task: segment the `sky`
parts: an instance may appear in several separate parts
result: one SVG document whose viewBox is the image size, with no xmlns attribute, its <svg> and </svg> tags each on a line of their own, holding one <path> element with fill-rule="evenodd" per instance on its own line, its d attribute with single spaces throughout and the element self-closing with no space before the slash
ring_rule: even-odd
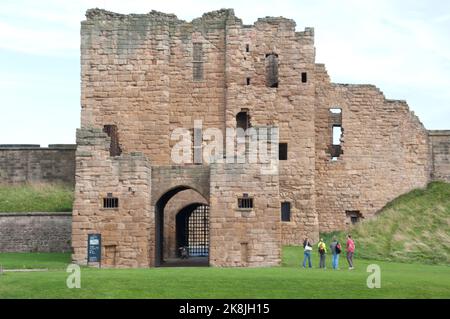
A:
<svg viewBox="0 0 450 319">
<path fill-rule="evenodd" d="M 97 7 L 120 13 L 146 13 L 154 10 L 175 14 L 181 19 L 190 21 L 206 12 L 226 8 L 234 8 L 236 16 L 242 19 L 245 24 L 253 24 L 259 17 L 272 16 L 282 16 L 295 20 L 298 32 L 307 27 L 315 27 L 316 62 L 325 64 L 333 82 L 341 83 L 374 84 L 382 90 L 387 98 L 406 100 L 411 108 L 419 117 L 427 129 L 450 129 L 450 1 L 434 0 L 363 0 L 301 0 L 283 1 L 249 0 L 205 1 L 177 0 L 173 1 L 135 0 L 0 0 L 0 144 L 52 144 L 75 143 L 75 133 L 80 124 L 80 24 L 87 9 Z"/>
</svg>

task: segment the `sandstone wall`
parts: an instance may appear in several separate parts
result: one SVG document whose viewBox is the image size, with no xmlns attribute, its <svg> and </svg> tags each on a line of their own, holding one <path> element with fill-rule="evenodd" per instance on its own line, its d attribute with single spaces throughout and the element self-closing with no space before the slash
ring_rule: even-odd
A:
<svg viewBox="0 0 450 319">
<path fill-rule="evenodd" d="M 122 15 L 100 10 L 88 10 L 87 20 L 82 22 L 81 60 L 82 68 L 82 110 L 81 127 L 99 127 L 109 124 L 118 125 L 119 141 L 124 152 L 141 151 L 156 165 L 168 165 L 173 164 L 170 158 L 170 148 L 176 141 L 170 141 L 171 132 L 178 127 L 192 129 L 195 120 L 203 120 L 203 127 L 224 127 L 224 22 L 227 18 L 227 10 L 212 16 L 206 15 L 190 23 L 179 20 L 174 16 L 153 11 L 145 15 Z M 204 76 L 202 80 L 193 81 L 193 42 L 203 43 L 203 62 Z"/>
<path fill-rule="evenodd" d="M 72 213 L 0 213 L 0 252 L 67 252 L 71 251 L 71 227 Z"/>
<path fill-rule="evenodd" d="M 278 175 L 261 175 L 260 165 L 248 164 L 212 164 L 211 169 L 210 225 L 210 265 L 215 266 L 275 266 L 281 263 L 281 236 L 280 213 L 279 184 Z M 254 204 L 253 209 L 238 209 L 238 198 L 243 196 L 243 192 L 247 194 L 249 198 L 253 198 Z"/>
<path fill-rule="evenodd" d="M 243 110 L 248 110 L 251 125 L 255 127 L 274 126 L 279 128 L 280 143 L 288 143 L 288 156 L 286 161 L 280 161 L 279 178 L 280 201 L 291 202 L 291 222 L 282 222 L 282 244 L 300 244 L 305 235 L 318 239 L 318 220 L 315 207 L 314 174 L 315 157 L 314 130 L 314 102 L 315 96 L 314 73 L 315 50 L 313 29 L 308 28 L 303 32 L 296 32 L 294 20 L 282 18 L 262 18 L 250 27 L 237 23 L 227 27 L 227 65 L 226 80 L 227 84 L 226 127 L 236 127 L 236 114 Z M 266 86 L 266 55 L 272 53 L 278 55 L 278 87 L 272 88 Z M 302 82 L 302 73 L 307 73 L 307 83 Z M 246 78 L 250 78 L 250 86 L 246 82 Z M 278 212 L 278 223 L 282 214 Z"/>
<path fill-rule="evenodd" d="M 75 173 L 75 155 L 76 145 L 51 145 L 47 148 L 42 148 L 38 145 L 0 145 L 0 184 L 33 183 L 64 183 L 74 185 Z"/>
<path fill-rule="evenodd" d="M 316 205 L 319 215 L 320 231 L 329 231 L 343 229 L 350 224 L 345 211 L 359 211 L 363 218 L 371 217 L 393 199 L 415 188 L 425 187 L 429 180 L 430 172 L 430 157 L 427 132 L 416 116 L 411 113 L 405 101 L 387 100 L 379 89 L 370 85 L 346 85 L 330 83 L 324 67 L 318 64 L 316 76 L 317 82 L 316 93 Z M 332 119 L 329 108 L 341 108 L 343 133 L 342 144 L 343 153 L 336 161 L 332 161 L 329 149 L 332 137 Z"/>
<path fill-rule="evenodd" d="M 100 127 L 111 124 L 117 125 L 120 145 L 125 153 L 143 151 L 154 164 L 167 163 L 169 159 L 169 87 L 170 27 L 177 20 L 174 16 L 155 13 L 147 15 L 119 15 L 100 10 L 89 10 L 86 15 L 88 20 L 82 22 L 81 29 L 81 128 Z"/>
<path fill-rule="evenodd" d="M 432 156 L 432 176 L 431 176 L 433 180 L 440 180 L 450 182 L 450 131 L 436 131 L 429 131 L 430 144 Z"/>
<path fill-rule="evenodd" d="M 146 157 L 139 153 L 123 154 L 119 157 L 110 157 L 109 151 L 110 139 L 101 129 L 78 129 L 77 134 L 77 170 L 72 228 L 73 260 L 80 264 L 87 264 L 87 242 L 88 234 L 95 233 L 102 233 L 102 266 L 131 267 L 148 267 L 154 261 L 154 236 L 150 236 L 150 232 L 154 224 L 154 212 L 150 205 L 151 183 L 151 169 Z M 103 208 L 103 198 L 108 197 L 108 193 L 119 199 L 119 207 L 114 209 Z"/>
</svg>

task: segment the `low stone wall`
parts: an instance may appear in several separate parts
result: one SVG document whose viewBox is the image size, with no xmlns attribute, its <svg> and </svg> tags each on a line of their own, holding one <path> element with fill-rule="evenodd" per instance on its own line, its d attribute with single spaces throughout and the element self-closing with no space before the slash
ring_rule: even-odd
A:
<svg viewBox="0 0 450 319">
<path fill-rule="evenodd" d="M 5 145 L 0 145 L 0 184 L 10 184 L 32 182 L 60 182 L 74 185 L 75 177 L 75 157 L 76 145 L 68 144 L 56 145 L 49 145 L 49 147 L 40 147 L 40 145 L 15 145 L 7 144 Z"/>
<path fill-rule="evenodd" d="M 72 213 L 0 213 L 0 252 L 71 252 L 71 235 Z"/>
<path fill-rule="evenodd" d="M 432 131 L 429 131 L 429 135 L 432 152 L 432 161 L 433 165 L 432 172 L 431 176 L 433 180 L 440 180 L 450 182 L 450 130 L 436 130 Z"/>
</svg>

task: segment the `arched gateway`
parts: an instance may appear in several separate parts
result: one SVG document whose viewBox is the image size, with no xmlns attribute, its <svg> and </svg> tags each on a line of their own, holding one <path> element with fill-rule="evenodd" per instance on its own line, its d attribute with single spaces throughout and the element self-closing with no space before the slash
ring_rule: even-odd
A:
<svg viewBox="0 0 450 319">
<path fill-rule="evenodd" d="M 202 264 L 207 265 L 209 261 L 209 189 L 210 185 L 209 176 L 209 168 L 204 166 L 172 166 L 168 167 L 153 167 L 152 172 L 152 197 L 156 200 L 154 204 L 155 220 L 154 226 L 155 232 L 155 266 L 170 266 L 175 265 Z M 180 263 L 179 249 L 183 247 L 187 249 L 189 258 Z M 175 202 L 170 209 L 166 209 L 169 202 Z M 187 192 L 191 196 L 181 196 Z M 200 195 L 201 202 L 196 201 Z"/>
</svg>

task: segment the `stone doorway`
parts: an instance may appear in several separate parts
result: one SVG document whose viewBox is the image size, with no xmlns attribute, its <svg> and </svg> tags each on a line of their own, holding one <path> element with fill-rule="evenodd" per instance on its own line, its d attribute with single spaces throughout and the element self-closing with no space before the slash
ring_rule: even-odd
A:
<svg viewBox="0 0 450 319">
<path fill-rule="evenodd" d="M 209 266 L 209 207 L 208 203 L 200 193 L 192 188 L 187 186 L 177 186 L 162 195 L 155 205 L 155 266 L 159 267 L 182 266 Z M 188 198 L 187 205 L 179 206 L 177 210 L 173 210 L 175 203 L 179 202 L 181 197 L 185 202 Z M 181 247 L 185 248 L 188 258 L 181 258 Z M 190 204 L 189 200 L 194 200 Z"/>
</svg>

